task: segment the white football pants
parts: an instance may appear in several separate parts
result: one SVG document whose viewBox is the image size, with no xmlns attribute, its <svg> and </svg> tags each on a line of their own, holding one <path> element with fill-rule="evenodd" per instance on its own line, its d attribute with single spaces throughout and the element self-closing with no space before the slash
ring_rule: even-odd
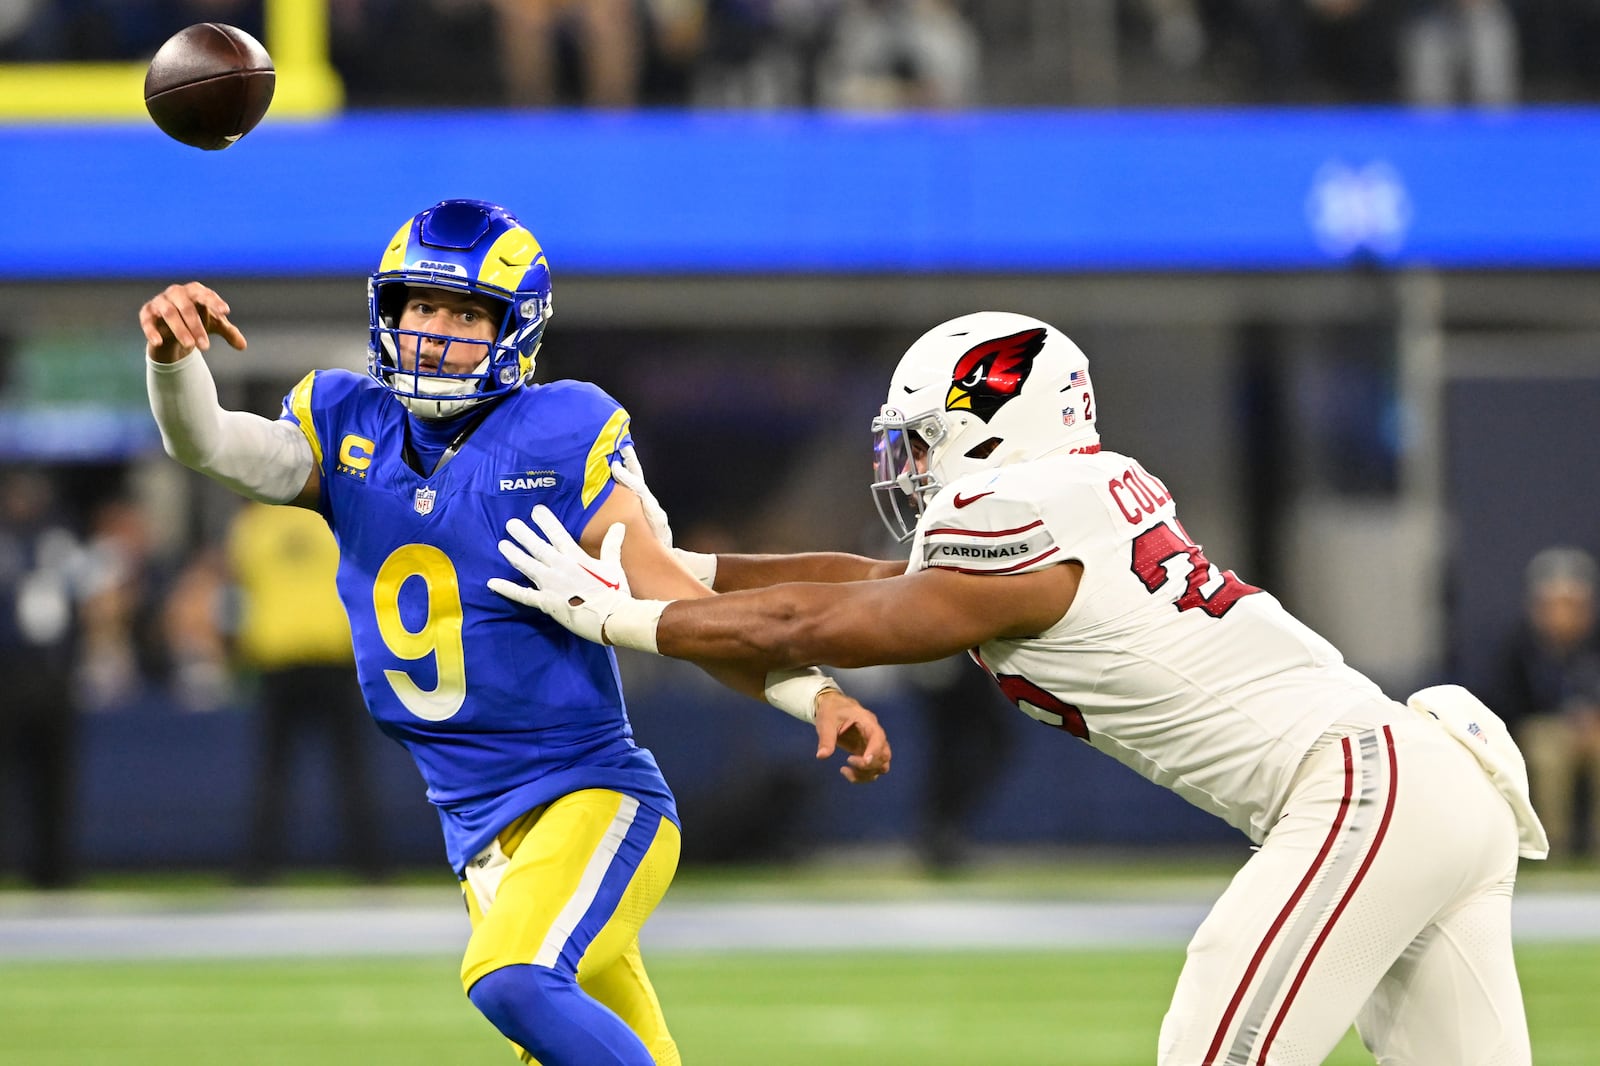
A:
<svg viewBox="0 0 1600 1066">
<path fill-rule="evenodd" d="M 1314 1066 L 1323 1062 L 1353 1023 L 1381 1066 L 1529 1066 L 1531 1055 L 1522 998 L 1512 953 L 1511 900 L 1517 865 L 1517 831 L 1511 809 L 1470 754 L 1434 723 L 1418 715 L 1330 742 L 1306 760 L 1279 820 L 1197 930 L 1160 1035 L 1159 1066 Z"/>
</svg>

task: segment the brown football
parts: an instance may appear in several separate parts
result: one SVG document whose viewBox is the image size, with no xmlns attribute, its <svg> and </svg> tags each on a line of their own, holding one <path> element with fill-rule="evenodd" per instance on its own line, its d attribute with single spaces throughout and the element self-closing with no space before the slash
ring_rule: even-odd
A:
<svg viewBox="0 0 1600 1066">
<path fill-rule="evenodd" d="M 268 110 L 275 87 L 275 70 L 269 54 L 255 38 L 238 28 L 220 23 L 205 23 L 188 26 L 166 41 L 152 59 L 144 82 L 145 105 L 156 125 L 173 139 L 201 149 L 218 150 L 228 147 L 256 126 Z"/>
</svg>

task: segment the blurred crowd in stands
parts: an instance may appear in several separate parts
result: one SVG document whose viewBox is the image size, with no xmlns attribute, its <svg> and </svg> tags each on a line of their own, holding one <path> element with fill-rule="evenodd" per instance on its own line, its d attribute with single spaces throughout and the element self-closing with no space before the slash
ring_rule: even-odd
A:
<svg viewBox="0 0 1600 1066">
<path fill-rule="evenodd" d="M 345 862 L 369 879 L 384 876 L 382 856 L 370 848 L 374 815 L 364 752 L 370 729 L 354 684 L 343 612 L 333 597 L 331 535 L 314 515 L 297 509 L 239 505 L 223 528 L 189 549 L 161 549 L 152 508 L 121 493 L 86 495 L 77 468 L 12 465 L 0 472 L 0 667 L 7 681 L 0 697 L 0 884 L 10 857 L 30 884 L 48 888 L 73 882 L 79 860 L 69 848 L 81 762 L 78 749 L 82 715 L 174 715 L 253 711 L 256 752 L 238 771 L 251 781 L 249 844 L 235 873 L 250 884 L 273 877 L 284 856 L 292 752 L 303 742 L 332 753 Z M 1526 615 L 1507 620 L 1499 680 L 1484 691 L 1523 745 L 1536 798 L 1558 858 L 1593 856 L 1600 845 L 1600 567 L 1584 549 L 1559 545 L 1538 554 L 1526 567 Z M 950 870 L 966 861 L 967 827 L 1009 758 L 1011 711 L 982 673 L 954 661 L 921 668 L 906 677 L 926 713 L 922 798 L 914 847 L 931 870 Z M 787 837 L 765 820 L 740 836 L 731 825 L 710 836 L 726 841 L 760 841 L 768 858 Z M 799 787 L 758 760 L 751 760 L 752 788 Z M 721 802 L 698 815 L 709 824 L 742 815 Z M 749 855 L 696 855 L 702 862 Z"/>
<path fill-rule="evenodd" d="M 328 749 L 345 836 L 341 857 L 368 879 L 384 875 L 365 763 L 369 724 L 356 683 L 347 622 L 333 586 L 338 550 L 325 524 L 311 511 L 255 505 L 237 507 L 222 535 L 178 551 L 161 547 L 155 508 L 118 489 L 96 469 L 8 462 L 0 470 L 0 673 L 7 679 L 0 694 L 0 882 L 10 859 L 35 888 L 61 887 L 76 881 L 82 860 L 71 844 L 81 789 L 80 717 L 106 713 L 189 713 L 254 709 L 258 749 L 238 771 L 251 779 L 249 842 L 237 874 L 251 884 L 269 879 L 285 857 L 292 759 L 303 742 Z"/>
<path fill-rule="evenodd" d="M 1600 42 L 1600 0 L 329 0 L 332 58 L 354 107 L 719 107 L 958 108 L 967 106 L 1405 103 L 1504 106 L 1520 102 L 1570 102 L 1600 96 L 1600 66 L 1590 60 Z M 130 60 L 149 56 L 174 30 L 196 21 L 226 21 L 264 37 L 264 0 L 0 0 L 0 61 Z"/>
<path fill-rule="evenodd" d="M 1571 545 L 1554 545 L 1538 553 L 1526 566 L 1524 615 L 1506 647 L 1496 705 L 1519 742 L 1527 762 L 1533 799 L 1549 835 L 1552 856 L 1586 855 L 1600 847 L 1600 566 L 1589 552 Z"/>
<path fill-rule="evenodd" d="M 243 780 L 248 796 L 237 855 L 216 857 L 244 884 L 265 884 L 293 864 L 296 767 L 308 765 L 325 772 L 340 836 L 339 863 L 366 880 L 382 880 L 391 872 L 382 849 L 371 759 L 376 736 L 356 682 L 347 623 L 333 583 L 339 553 L 328 527 L 310 510 L 233 502 L 220 527 L 191 541 L 160 536 L 160 506 L 137 499 L 129 484 L 107 468 L 8 461 L 0 467 L 0 671 L 7 680 L 0 694 L 0 889 L 13 869 L 33 888 L 60 888 L 77 883 L 93 862 L 74 842 L 82 837 L 86 716 L 154 720 L 250 714 L 251 753 L 228 771 Z M 910 843 L 930 871 L 949 872 L 967 863 L 971 819 L 1002 778 L 1010 752 L 1014 712 L 989 679 L 962 656 L 911 671 L 903 681 L 925 710 L 925 766 L 915 773 L 921 803 Z M 737 773 L 709 789 L 701 781 L 680 797 L 707 828 L 688 855 L 699 862 L 799 857 L 793 802 L 826 784 L 808 762 L 773 753 L 747 737 Z M 717 526 L 684 525 L 716 540 Z"/>
<path fill-rule="evenodd" d="M 1402 103 L 1435 106 L 1582 102 L 1600 96 L 1600 0 L 328 0 L 331 56 L 352 107 L 836 108 L 872 111 L 984 107 Z M 244 575 L 220 530 L 188 531 L 177 539 L 199 549 L 171 551 L 141 493 L 89 491 L 93 470 L 13 467 L 0 472 L 0 662 L 9 690 L 0 702 L 0 786 L 15 784 L 36 827 L 23 872 L 41 887 L 66 883 L 74 874 L 62 842 L 73 784 L 75 718 L 80 714 L 139 707 L 203 711 L 237 707 L 260 695 L 264 731 L 252 856 L 266 864 L 280 848 L 283 734 L 305 729 L 291 717 L 329 663 L 323 651 L 301 661 L 251 655 Z M 1600 834 L 1600 647 L 1594 560 L 1571 552 L 1545 557 L 1529 571 L 1529 618 L 1509 657 L 1500 705 L 1528 746 L 1543 809 L 1556 809 L 1557 849 L 1576 854 Z M 234 23 L 270 43 L 263 0 L 0 0 L 0 62 L 143 61 L 175 30 L 198 20 Z M 960 685 L 982 676 L 971 672 L 925 681 L 943 751 L 1002 750 L 1004 734 L 962 712 L 982 697 Z M 924 852 L 936 868 L 958 862 L 962 819 L 989 783 L 964 779 L 933 757 L 946 792 L 930 795 Z M 329 744 L 348 752 L 351 723 L 367 729 L 353 695 L 344 694 L 349 713 L 330 725 Z M 353 827 L 371 820 L 353 784 L 346 804 Z M 1543 609 L 1550 581 L 1571 609 Z M 329 685 L 349 682 L 342 644 L 334 677 Z M 288 712 L 274 724 L 269 708 L 276 690 Z M 0 788 L 0 846 L 6 835 L 5 791 Z M 259 864 L 241 874 L 254 881 L 271 873 Z M 363 870 L 376 871 L 376 858 L 355 856 Z"/>
</svg>

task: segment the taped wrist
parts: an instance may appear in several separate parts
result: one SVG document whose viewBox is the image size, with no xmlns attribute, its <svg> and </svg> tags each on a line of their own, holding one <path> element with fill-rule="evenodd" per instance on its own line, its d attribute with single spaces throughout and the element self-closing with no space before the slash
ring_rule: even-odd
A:
<svg viewBox="0 0 1600 1066">
<path fill-rule="evenodd" d="M 674 547 L 673 553 L 684 567 L 703 585 L 708 588 L 713 588 L 718 564 L 718 555 L 694 552 Z"/>
<path fill-rule="evenodd" d="M 671 601 L 659 600 L 642 600 L 629 598 L 621 601 L 602 623 L 601 632 L 605 642 L 612 645 L 658 654 L 656 634 L 661 614 Z"/>
<path fill-rule="evenodd" d="M 771 671 L 766 676 L 764 684 L 764 697 L 769 704 L 803 721 L 810 723 L 815 721 L 817 700 L 821 693 L 828 690 L 840 691 L 838 683 L 815 667 Z"/>
</svg>

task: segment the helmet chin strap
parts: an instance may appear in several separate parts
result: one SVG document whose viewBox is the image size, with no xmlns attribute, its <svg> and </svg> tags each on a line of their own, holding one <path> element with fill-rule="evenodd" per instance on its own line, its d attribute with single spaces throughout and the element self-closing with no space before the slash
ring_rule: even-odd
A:
<svg viewBox="0 0 1600 1066">
<path fill-rule="evenodd" d="M 471 408 L 487 397 L 478 394 L 482 378 L 439 378 L 424 374 L 397 371 L 393 377 L 398 383 L 409 384 L 410 388 L 396 392 L 396 398 L 418 417 L 436 420 L 450 418 Z M 474 369 L 473 373 L 480 375 L 486 371 L 490 358 L 486 356 Z"/>
<path fill-rule="evenodd" d="M 473 369 L 474 378 L 442 378 L 414 371 L 399 371 L 400 358 L 393 336 L 385 331 L 379 339 L 394 368 L 390 371 L 389 378 L 395 397 L 414 414 L 421 418 L 432 420 L 448 419 L 467 411 L 485 398 L 476 394 L 481 387 L 482 375 L 486 372 L 492 357 L 492 350 Z"/>
<path fill-rule="evenodd" d="M 486 398 L 476 395 L 450 399 L 431 399 L 420 396 L 396 394 L 396 398 L 412 413 L 423 419 L 432 420 L 440 420 L 452 418 L 467 411 Z"/>
</svg>

